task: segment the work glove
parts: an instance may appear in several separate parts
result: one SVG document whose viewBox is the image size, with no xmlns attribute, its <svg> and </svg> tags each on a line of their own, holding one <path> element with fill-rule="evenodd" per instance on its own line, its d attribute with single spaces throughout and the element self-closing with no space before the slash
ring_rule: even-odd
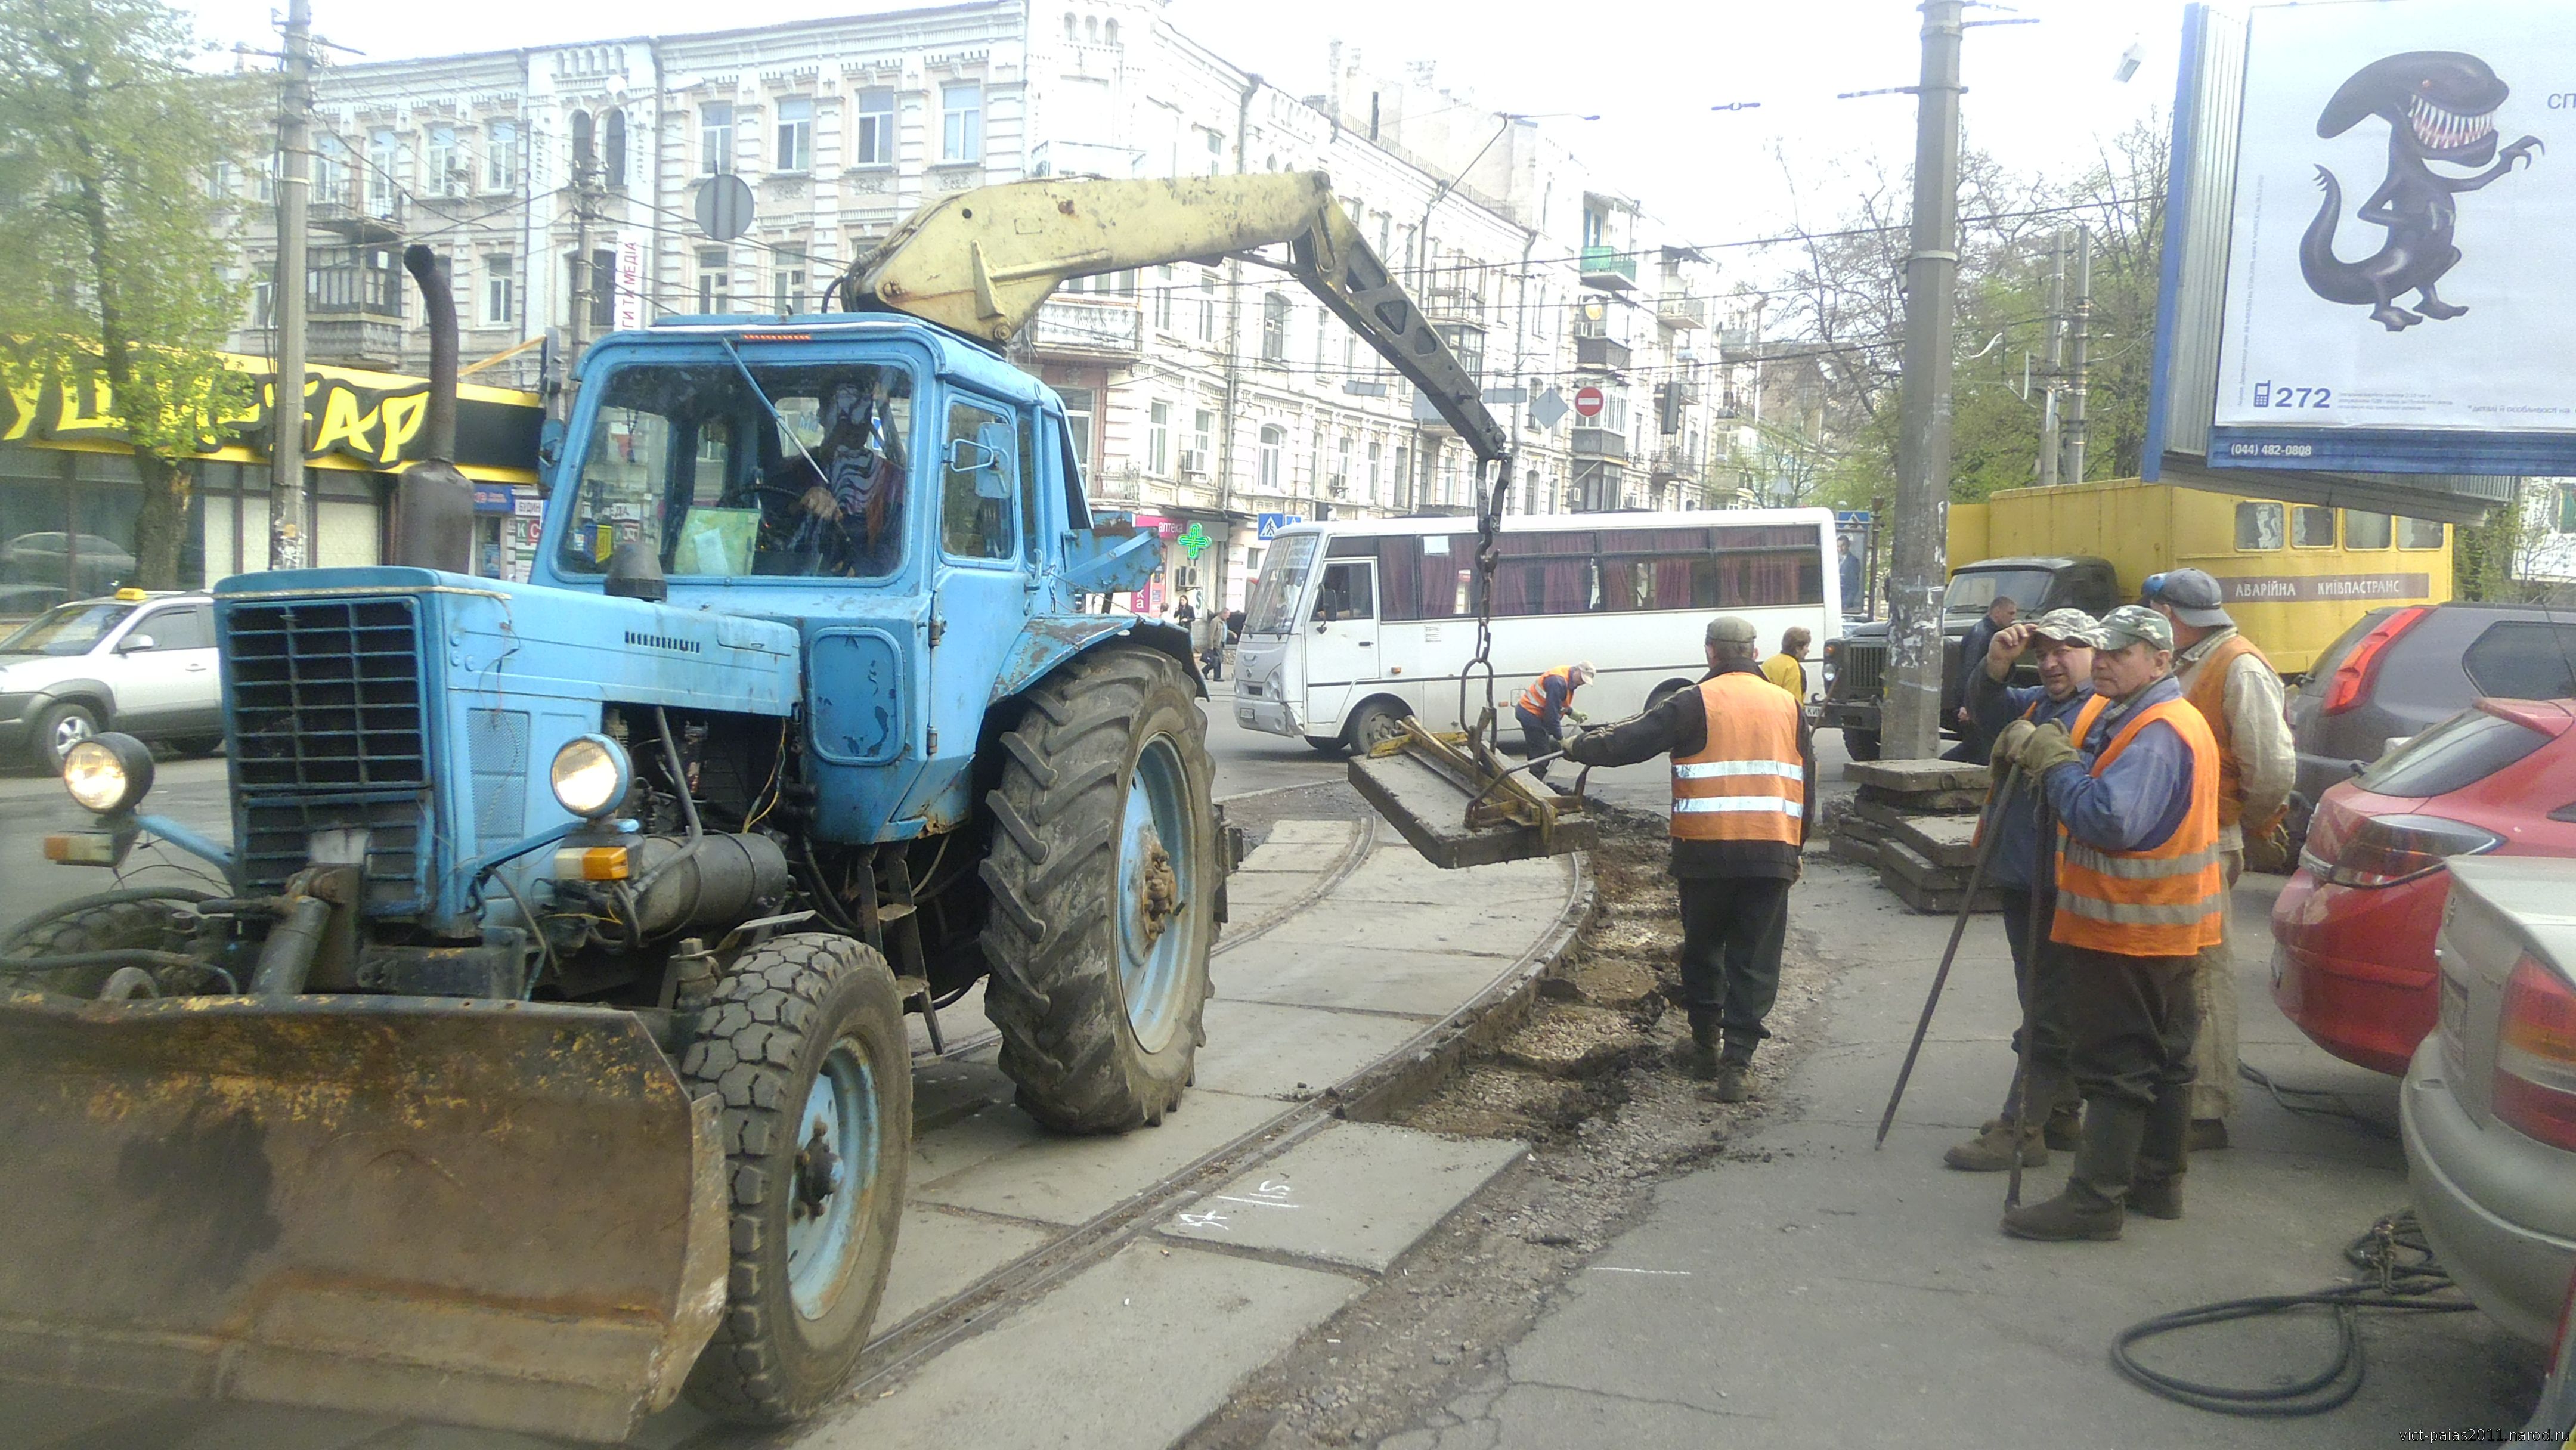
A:
<svg viewBox="0 0 2576 1450">
<path fill-rule="evenodd" d="M 2019 748 L 2016 758 L 2021 768 L 2035 780 L 2043 777 L 2056 766 L 2080 762 L 2081 752 L 2061 725 L 2051 723 L 2033 731 Z"/>
<path fill-rule="evenodd" d="M 2023 746 L 2039 728 L 2031 720 L 2017 719 L 2007 724 L 1996 738 L 1990 753 L 1990 764 L 1998 769 L 2015 760 Z"/>
<path fill-rule="evenodd" d="M 1578 764 L 1592 765 L 1600 762 L 1589 758 L 1588 752 L 1607 736 L 1607 730 L 1584 729 L 1563 739 L 1562 746 L 1565 758 Z"/>
<path fill-rule="evenodd" d="M 1588 724 L 1588 715 L 1568 707 L 1564 712 L 1565 717 L 1579 724 Z"/>
</svg>

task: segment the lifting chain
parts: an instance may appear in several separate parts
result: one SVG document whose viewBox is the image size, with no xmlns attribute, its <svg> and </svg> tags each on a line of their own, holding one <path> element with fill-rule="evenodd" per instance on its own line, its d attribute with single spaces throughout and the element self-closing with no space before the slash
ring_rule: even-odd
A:
<svg viewBox="0 0 2576 1450">
<path fill-rule="evenodd" d="M 1494 602 L 1494 582 L 1498 567 L 1500 527 L 1512 474 L 1511 457 L 1507 454 L 1490 462 L 1494 471 L 1488 487 L 1480 492 L 1478 504 L 1477 540 L 1472 588 L 1476 611 L 1476 650 L 1460 676 L 1459 722 L 1473 740 L 1490 750 L 1496 746 L 1496 675 L 1490 656 Z M 1483 710 L 1471 726 L 1467 709 L 1470 681 L 1481 670 L 1486 691 Z"/>
</svg>

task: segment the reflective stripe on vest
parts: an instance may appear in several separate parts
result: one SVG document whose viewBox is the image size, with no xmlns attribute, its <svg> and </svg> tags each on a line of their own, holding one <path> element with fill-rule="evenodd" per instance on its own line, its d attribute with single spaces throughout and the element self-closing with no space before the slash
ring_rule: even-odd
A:
<svg viewBox="0 0 2576 1450">
<path fill-rule="evenodd" d="M 1699 688 L 1706 722 L 1706 740 L 1699 751 L 1674 758 L 1671 833 L 1676 839 L 1801 844 L 1806 795 L 1805 767 L 1798 751 L 1799 706 L 1795 699 L 1756 672 L 1730 671 L 1703 682 Z"/>
<path fill-rule="evenodd" d="M 2149 851 L 2112 851 L 2077 840 L 2061 824 L 2057 908 L 2050 937 L 2061 943 L 2127 956 L 2189 956 L 2221 940 L 2222 915 L 2228 907 L 2226 882 L 2217 840 L 2218 751 L 2205 720 L 2186 700 L 2173 699 L 2143 709 L 2101 750 L 2089 773 L 2100 778 L 2147 726 L 2161 722 L 2179 735 L 2193 756 L 2189 806 L 2168 841 Z"/>
<path fill-rule="evenodd" d="M 2239 632 L 2220 642 L 2193 667 L 2194 673 L 2184 691 L 2186 699 L 2198 710 L 2209 727 L 2218 752 L 2219 766 L 2218 818 L 2222 828 L 2241 822 L 2243 799 L 2240 762 L 2233 748 L 2232 729 L 2225 706 L 2226 680 L 2236 660 L 2250 654 L 2270 670 L 2269 661 L 2255 645 Z"/>
<path fill-rule="evenodd" d="M 1564 703 L 1570 707 L 1577 687 L 1571 679 L 1571 666 L 1546 671 L 1527 687 L 1517 705 L 1519 710 L 1544 718 L 1547 712 L 1544 683 L 1551 678 L 1560 678 L 1566 681 Z"/>
</svg>

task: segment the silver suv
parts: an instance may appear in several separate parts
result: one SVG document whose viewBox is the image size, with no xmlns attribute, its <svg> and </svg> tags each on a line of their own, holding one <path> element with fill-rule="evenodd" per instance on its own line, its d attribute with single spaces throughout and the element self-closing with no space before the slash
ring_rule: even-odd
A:
<svg viewBox="0 0 2576 1450">
<path fill-rule="evenodd" d="M 0 758 L 29 760 L 47 771 L 59 771 L 64 751 L 104 729 L 120 730 L 191 753 L 210 753 L 222 746 L 221 690 L 210 598 L 203 593 L 150 593 L 129 588 L 112 596 L 57 605 L 0 640 Z"/>
</svg>

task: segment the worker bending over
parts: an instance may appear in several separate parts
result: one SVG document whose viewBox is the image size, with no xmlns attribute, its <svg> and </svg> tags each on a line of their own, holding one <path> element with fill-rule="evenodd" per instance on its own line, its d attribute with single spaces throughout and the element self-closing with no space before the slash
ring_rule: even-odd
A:
<svg viewBox="0 0 2576 1450">
<path fill-rule="evenodd" d="M 2296 755 L 2286 720 L 2281 677 L 2258 648 L 2242 636 L 2225 608 L 2219 583 L 2203 570 L 2181 569 L 2149 577 L 2144 602 L 2170 622 L 2177 646 L 2176 671 L 2179 686 L 2210 728 L 2219 756 L 2219 842 L 2227 883 L 2231 888 L 2243 872 L 2247 833 L 2260 840 L 2278 827 L 2295 781 Z M 2191 1135 L 2193 1149 L 2227 1147 L 2226 1120 L 2234 1114 L 2238 1095 L 2238 1004 L 2229 915 L 2221 913 L 2221 940 L 2202 954 L 2194 991 L 2199 1009 Z"/>
<path fill-rule="evenodd" d="M 2037 829 L 2038 787 L 2032 782 L 1990 808 L 1979 829 L 1998 833 L 1986 878 L 2002 902 L 2004 927 L 2031 1040 L 2025 1057 L 2019 1028 L 2013 1041 L 2018 1067 L 2001 1113 L 1985 1123 L 1978 1137 L 1947 1149 L 1947 1166 L 1964 1171 L 2005 1171 L 2017 1150 L 2025 1167 L 2044 1165 L 2050 1148 L 2073 1149 L 2079 1140 L 2081 1099 L 2072 1076 L 2063 953 L 2044 938 L 2054 910 L 2054 841 L 2042 842 Z M 2099 635 L 2096 620 L 2079 609 L 2061 608 L 1996 633 L 1981 666 L 1968 676 L 1967 699 L 1980 733 L 1999 738 L 2015 720 L 2062 727 L 2074 739 L 2082 740 L 2106 704 L 2091 686 L 2091 667 Z M 2034 656 L 2040 682 L 2036 687 L 2011 687 L 2005 682 L 2025 649 Z M 2011 1125 L 2022 1102 L 2028 1103 L 2017 1149 Z M 2042 922 L 2041 942 L 2030 942 L 2032 920 Z M 1999 761 L 1994 776 L 1999 785 L 2004 772 Z"/>
<path fill-rule="evenodd" d="M 1812 639 L 1811 633 L 1803 627 L 1792 627 L 1784 632 L 1779 653 L 1764 661 L 1761 668 L 1764 676 L 1802 702 L 1808 697 L 1803 661 Z"/>
<path fill-rule="evenodd" d="M 1557 752 L 1567 719 L 1580 724 L 1586 717 L 1572 706 L 1577 689 L 1592 682 L 1598 672 L 1590 662 L 1580 662 L 1544 673 L 1528 686 L 1516 706 L 1516 715 L 1522 731 L 1527 757 L 1534 759 Z M 1548 772 L 1546 763 L 1533 766 L 1532 775 L 1543 780 Z"/>
<path fill-rule="evenodd" d="M 2173 680 L 2171 626 L 2156 612 L 2130 604 L 2105 617 L 2092 669 L 2094 686 L 2107 703 L 2079 744 L 2059 725 L 2012 722 L 1996 746 L 2041 785 L 2060 826 L 2052 941 L 2063 952 L 2074 1075 L 2086 1104 L 2081 1140 L 2066 1189 L 2054 1200 L 2006 1209 L 2002 1227 L 2010 1235 L 2043 1240 L 2117 1239 L 2128 1208 L 2158 1219 L 2182 1216 L 2181 1181 L 2187 1164 L 2193 1041 L 2197 1022 L 2192 983 L 2200 950 L 2217 943 L 2228 896 L 2217 844 L 2218 761 L 2210 729 Z"/>
<path fill-rule="evenodd" d="M 1585 765 L 1618 766 L 1669 753 L 1672 761 L 1670 869 L 1676 881 L 1684 932 L 1680 968 L 1691 1037 L 1677 1058 L 1686 1073 L 1712 1082 L 1706 1096 L 1725 1103 L 1749 1097 L 1748 1070 L 1777 992 L 1790 886 L 1799 877 L 1799 855 L 1817 800 L 1812 742 L 1796 700 L 1770 683 L 1758 669 L 1755 627 L 1743 618 L 1722 615 L 1706 626 L 1705 649 L 1710 672 L 1696 688 L 1677 691 L 1642 716 L 1611 729 L 1587 730 L 1566 745 L 1567 758 Z"/>
</svg>

